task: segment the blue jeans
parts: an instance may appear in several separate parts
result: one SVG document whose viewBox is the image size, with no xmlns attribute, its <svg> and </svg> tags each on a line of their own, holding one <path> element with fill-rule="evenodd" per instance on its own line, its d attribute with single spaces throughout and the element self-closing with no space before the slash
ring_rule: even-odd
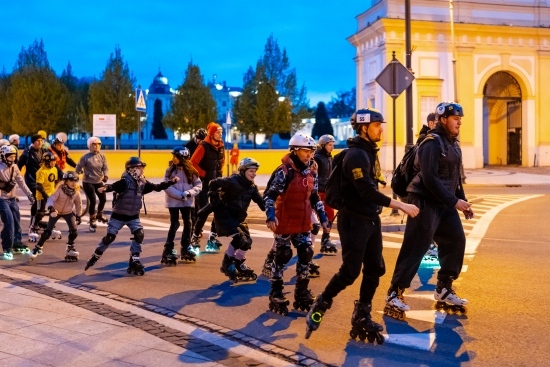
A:
<svg viewBox="0 0 550 367">
<path fill-rule="evenodd" d="M 2 247 L 4 251 L 11 251 L 14 243 L 20 243 L 22 239 L 22 232 L 20 224 L 20 214 L 18 205 L 16 200 L 14 198 L 10 199 L 0 199 L 0 218 L 3 223 L 3 228 L 0 234 L 2 242 Z"/>
<path fill-rule="evenodd" d="M 143 229 L 139 218 L 128 221 L 122 221 L 115 219 L 111 217 L 108 222 L 108 226 L 107 233 L 117 236 L 119 230 L 126 225 L 130 230 L 133 235 L 137 230 Z M 131 245 L 130 249 L 130 253 L 141 253 L 141 243 L 133 239 Z M 104 243 L 103 239 L 96 249 L 102 251 L 100 252 L 105 252 L 109 245 Z"/>
</svg>

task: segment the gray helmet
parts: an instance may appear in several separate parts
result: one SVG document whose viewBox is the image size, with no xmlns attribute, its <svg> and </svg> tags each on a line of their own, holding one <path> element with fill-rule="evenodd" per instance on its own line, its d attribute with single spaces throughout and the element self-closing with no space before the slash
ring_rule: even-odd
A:
<svg viewBox="0 0 550 367">
<path fill-rule="evenodd" d="M 325 134 L 320 137 L 318 141 L 319 146 L 323 147 L 328 143 L 337 141 L 333 138 L 335 137 L 329 134 Z"/>
<path fill-rule="evenodd" d="M 438 120 L 442 117 L 457 116 L 463 117 L 464 115 L 462 106 L 459 104 L 451 101 L 449 102 L 441 102 L 437 107 L 435 112 Z"/>
<path fill-rule="evenodd" d="M 364 109 L 361 109 L 357 111 L 351 116 L 350 121 L 352 127 L 356 132 L 362 124 L 369 124 L 373 122 L 377 122 L 384 123 L 384 119 L 380 111 L 372 108 L 368 108 Z"/>
<path fill-rule="evenodd" d="M 251 158 L 244 158 L 239 162 L 238 169 L 241 173 L 243 173 L 248 169 L 253 168 L 257 169 L 261 166 L 260 165 L 255 159 Z"/>
</svg>

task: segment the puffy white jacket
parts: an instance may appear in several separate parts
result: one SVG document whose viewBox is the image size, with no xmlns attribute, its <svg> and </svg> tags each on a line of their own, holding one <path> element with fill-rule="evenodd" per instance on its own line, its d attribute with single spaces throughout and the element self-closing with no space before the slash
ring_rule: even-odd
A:
<svg viewBox="0 0 550 367">
<path fill-rule="evenodd" d="M 168 167 L 165 173 L 165 181 L 170 181 L 171 178 L 178 177 L 179 181 L 165 190 L 165 204 L 167 208 L 190 207 L 194 207 L 194 198 L 202 191 L 202 184 L 200 179 L 197 175 L 193 177 L 193 182 L 189 182 L 182 168 L 173 169 L 172 167 Z"/>
</svg>

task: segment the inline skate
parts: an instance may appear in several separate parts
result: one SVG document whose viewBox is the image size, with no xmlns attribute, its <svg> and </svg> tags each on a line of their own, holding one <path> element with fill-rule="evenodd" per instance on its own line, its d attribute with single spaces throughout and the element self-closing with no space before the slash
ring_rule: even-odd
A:
<svg viewBox="0 0 550 367">
<path fill-rule="evenodd" d="M 193 246 L 190 245 L 186 247 L 183 244 L 181 247 L 181 252 L 180 259 L 186 261 L 192 262 L 196 262 L 196 254 L 194 250 Z"/>
<path fill-rule="evenodd" d="M 96 217 L 96 219 L 98 222 L 106 224 L 108 222 L 108 218 L 105 217 L 102 211 L 98 211 Z"/>
<path fill-rule="evenodd" d="M 306 331 L 305 338 L 308 340 L 312 332 L 317 330 L 321 323 L 323 317 L 326 311 L 331 308 L 332 300 L 325 300 L 321 294 L 316 297 L 316 298 L 309 311 L 306 317 Z"/>
<path fill-rule="evenodd" d="M 29 227 L 28 237 L 28 241 L 31 242 L 37 242 L 40 236 L 38 233 L 38 230 L 39 228 L 35 226 L 30 226 L 32 227 Z"/>
<path fill-rule="evenodd" d="M 23 254 L 31 252 L 27 245 L 24 245 L 24 244 L 20 242 L 17 242 L 13 244 L 12 251 L 15 253 L 19 253 Z"/>
<path fill-rule="evenodd" d="M 385 339 L 380 332 L 384 329 L 381 325 L 373 321 L 372 320 L 371 315 L 372 305 L 363 303 L 356 300 L 354 309 L 351 320 L 352 327 L 350 333 L 350 337 L 355 340 L 358 336 L 361 341 L 369 340 L 367 341 L 370 343 L 384 344 Z"/>
<path fill-rule="evenodd" d="M 94 266 L 101 256 L 102 256 L 103 252 L 100 252 L 102 251 L 96 249 L 93 254 L 91 258 L 88 261 L 85 267 L 85 271 L 89 269 L 90 267 Z"/>
<path fill-rule="evenodd" d="M 172 243 L 167 243 L 164 245 L 164 249 L 163 251 L 161 260 L 161 264 L 170 265 L 177 265 L 177 259 L 178 261 L 177 252 L 174 248 L 174 244 Z"/>
<path fill-rule="evenodd" d="M 283 293 L 284 285 L 283 279 L 279 278 L 271 279 L 271 287 L 269 295 L 269 307 L 270 311 L 281 314 L 285 316 L 288 315 L 288 310 L 289 300 L 285 297 Z"/>
<path fill-rule="evenodd" d="M 386 297 L 386 303 L 383 314 L 399 320 L 404 320 L 406 316 L 405 311 L 409 311 L 410 307 L 406 303 L 403 296 L 404 288 L 395 287 L 391 286 Z"/>
<path fill-rule="evenodd" d="M 67 244 L 67 247 L 65 259 L 66 262 L 77 262 L 79 258 L 79 252 L 77 252 L 74 246 L 74 244 Z"/>
<path fill-rule="evenodd" d="M 270 278 L 271 278 L 272 274 L 272 267 L 274 266 L 275 256 L 275 251 L 271 249 L 268 253 L 263 266 L 262 273 L 265 277 Z"/>
<path fill-rule="evenodd" d="M 6 260 L 13 260 L 13 255 L 12 251 L 8 250 L 4 250 L 3 255 L 3 259 Z"/>
<path fill-rule="evenodd" d="M 320 266 L 321 265 L 319 265 L 313 261 L 310 261 L 308 265 L 309 276 L 312 277 L 316 277 L 320 276 L 320 271 L 319 273 Z"/>
<path fill-rule="evenodd" d="M 53 240 L 58 239 L 62 239 L 61 231 L 54 229 L 53 229 L 51 233 L 51 239 Z"/>
<path fill-rule="evenodd" d="M 191 240 L 191 244 L 189 245 L 193 248 L 193 252 L 198 256 L 200 253 L 200 235 L 193 234 Z"/>
<path fill-rule="evenodd" d="M 129 274 L 133 273 L 134 275 L 138 275 L 143 276 L 144 274 L 144 266 L 141 264 L 140 260 L 139 253 L 135 253 L 130 256 L 129 261 L 129 265 L 127 269 L 127 273 Z"/>
<path fill-rule="evenodd" d="M 234 263 L 237 273 L 236 273 L 238 282 L 239 281 L 250 281 L 250 280 L 254 281 L 257 279 L 257 275 L 254 271 L 254 270 L 247 266 L 245 262 L 246 259 L 238 260 L 240 259 L 236 259 L 235 258 Z"/>
<path fill-rule="evenodd" d="M 294 296 L 293 308 L 298 310 L 299 309 L 303 311 L 309 311 L 313 303 L 315 298 L 310 289 L 308 289 L 309 281 L 311 281 L 307 278 L 304 279 L 299 277 L 298 275 L 295 289 Z"/>
<path fill-rule="evenodd" d="M 29 259 L 31 262 L 35 260 L 38 255 L 42 254 L 42 246 L 41 246 L 37 244 L 30 253 L 30 259 Z"/>
<path fill-rule="evenodd" d="M 222 246 L 222 244 L 217 238 L 217 237 L 216 233 L 211 233 L 207 242 L 205 249 L 208 252 L 214 252 L 219 251 Z"/>
<path fill-rule="evenodd" d="M 430 245 L 428 250 L 424 256 L 422 260 L 422 263 L 429 264 L 439 264 L 438 253 L 438 249 L 437 247 L 434 243 L 430 244 Z"/>
<path fill-rule="evenodd" d="M 465 299 L 458 297 L 455 292 L 452 288 L 452 282 L 444 282 L 438 281 L 436 289 L 434 293 L 434 298 L 436 302 L 435 308 L 438 310 L 453 314 L 459 314 L 463 315 L 467 313 L 467 309 L 465 306 L 467 305 L 468 301 Z"/>
<path fill-rule="evenodd" d="M 224 254 L 224 259 L 223 257 L 221 268 L 220 266 L 220 271 L 227 276 L 230 280 L 230 281 L 235 282 L 237 281 L 237 272 L 235 262 L 235 258 L 231 257 L 226 254 Z"/>
<path fill-rule="evenodd" d="M 95 233 L 97 229 L 97 225 L 96 223 L 97 219 L 96 214 L 91 214 L 90 216 L 89 227 L 89 231 L 93 233 Z"/>
<path fill-rule="evenodd" d="M 323 233 L 322 235 L 320 252 L 329 254 L 332 253 L 337 254 L 338 250 L 335 244 L 330 241 L 330 234 L 328 233 Z"/>
</svg>

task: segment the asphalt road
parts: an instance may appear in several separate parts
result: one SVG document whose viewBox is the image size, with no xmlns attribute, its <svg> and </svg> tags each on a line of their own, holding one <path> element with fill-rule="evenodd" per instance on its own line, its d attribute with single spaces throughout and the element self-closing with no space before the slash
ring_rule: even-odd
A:
<svg viewBox="0 0 550 367">
<path fill-rule="evenodd" d="M 550 323 L 547 310 L 550 249 L 548 218 L 550 211 L 550 186 L 531 187 L 466 187 L 467 193 L 485 198 L 474 206 L 477 215 L 473 222 L 464 221 L 470 253 L 465 257 L 465 269 L 454 285 L 459 295 L 470 300 L 466 316 L 447 315 L 433 311 L 432 293 L 435 287 L 435 270 L 433 266 L 423 266 L 406 297 L 412 309 L 405 322 L 382 316 L 385 295 L 401 242 L 402 233 L 387 233 L 384 238 L 387 273 L 381 280 L 379 290 L 373 302 L 375 320 L 383 324 L 388 338 L 385 346 L 367 344 L 349 339 L 350 321 L 354 301 L 358 296 L 358 281 L 340 294 L 326 315 L 320 328 L 308 340 L 304 339 L 305 325 L 304 312 L 293 310 L 285 317 L 268 311 L 269 281 L 261 275 L 256 282 L 231 284 L 219 270 L 223 254 L 203 253 L 196 263 L 180 263 L 175 267 L 161 267 L 159 260 L 167 230 L 167 219 L 144 216 L 145 234 L 142 259 L 146 266 L 145 276 L 131 276 L 126 273 L 131 233 L 124 228 L 97 265 L 84 273 L 84 265 L 105 232 L 106 227 L 100 227 L 97 233 L 89 233 L 85 225 L 81 225 L 77 246 L 82 259 L 77 263 L 64 263 L 65 239 L 46 242 L 43 254 L 31 265 L 27 265 L 27 255 L 17 255 L 13 262 L 1 261 L 0 266 L 86 285 L 134 299 L 157 305 L 220 325 L 291 350 L 295 350 L 329 364 L 350 366 L 547 366 Z M 252 225 L 255 240 L 246 262 L 259 273 L 272 240 L 264 225 Z M 315 294 L 321 291 L 340 265 L 340 256 L 323 256 L 319 254 L 314 258 L 321 266 L 321 276 L 311 280 L 311 287 Z M 292 301 L 295 282 L 293 260 L 285 273 L 287 297 Z M 28 206 L 22 205 L 23 229 L 28 227 Z M 61 223 L 60 227 L 66 239 L 66 226 Z"/>
</svg>

